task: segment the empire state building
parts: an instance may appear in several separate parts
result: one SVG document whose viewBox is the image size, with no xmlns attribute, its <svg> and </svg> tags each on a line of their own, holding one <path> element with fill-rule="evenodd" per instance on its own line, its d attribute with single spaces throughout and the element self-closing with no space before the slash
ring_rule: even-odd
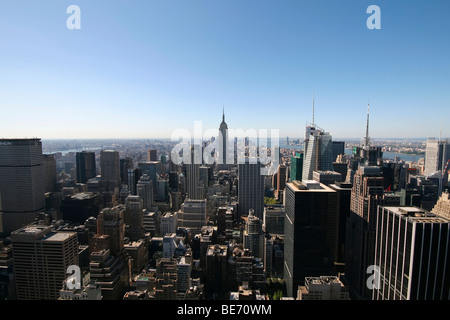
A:
<svg viewBox="0 0 450 320">
<path fill-rule="evenodd" d="M 217 161 L 219 170 L 223 170 L 228 169 L 229 165 L 227 165 L 227 158 L 228 136 L 228 127 L 225 121 L 225 115 L 223 110 L 223 114 L 222 121 L 219 127 L 220 134 L 219 137 L 218 157 Z"/>
</svg>

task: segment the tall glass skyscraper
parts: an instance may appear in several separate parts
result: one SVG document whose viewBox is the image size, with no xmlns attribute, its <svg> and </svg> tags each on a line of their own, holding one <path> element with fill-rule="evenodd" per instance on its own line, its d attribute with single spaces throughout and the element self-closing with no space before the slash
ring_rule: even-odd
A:
<svg viewBox="0 0 450 320">
<path fill-rule="evenodd" d="M 438 171 L 442 171 L 444 168 L 446 163 L 450 158 L 450 142 L 447 140 L 439 140 L 432 138 L 427 140 L 426 148 L 425 167 L 424 171 L 425 175 L 430 175 Z"/>
<path fill-rule="evenodd" d="M 376 233 L 375 265 L 379 267 L 379 282 L 373 291 L 373 300 L 449 300 L 450 274 L 448 267 L 450 260 L 449 244 L 450 220 L 415 207 L 401 207 L 379 206 Z"/>
<path fill-rule="evenodd" d="M 85 151 L 81 152 L 76 152 L 76 177 L 78 183 L 87 183 L 88 180 L 96 176 L 96 171 L 95 152 L 88 152 Z"/>
<path fill-rule="evenodd" d="M 121 185 L 120 165 L 119 152 L 111 150 L 102 150 L 100 155 L 101 165 L 101 180 L 108 181 L 112 182 L 116 187 Z"/>
<path fill-rule="evenodd" d="M 0 223 L 0 233 L 8 234 L 34 221 L 36 214 L 45 209 L 45 182 L 42 149 L 42 143 L 40 139 L 0 139 L 0 191 L 2 207 Z"/>
<path fill-rule="evenodd" d="M 312 180 L 313 171 L 332 171 L 333 169 L 332 137 L 329 133 L 317 128 L 314 126 L 308 126 L 306 130 L 305 141 L 305 146 L 302 177 L 302 180 Z"/>
<path fill-rule="evenodd" d="M 259 160 L 255 158 L 253 163 L 251 158 L 245 158 L 245 163 L 240 163 L 238 166 L 238 212 L 239 216 L 244 216 L 248 215 L 250 209 L 254 209 L 254 215 L 260 219 L 263 220 L 264 202 L 264 175 L 260 174 L 263 167 Z"/>
<path fill-rule="evenodd" d="M 284 275 L 288 296 L 295 297 L 299 285 L 303 284 L 305 277 L 334 273 L 334 263 L 337 258 L 338 246 L 339 205 L 337 192 L 329 187 L 316 181 L 295 181 L 286 183 L 285 196 L 284 243 Z"/>
</svg>

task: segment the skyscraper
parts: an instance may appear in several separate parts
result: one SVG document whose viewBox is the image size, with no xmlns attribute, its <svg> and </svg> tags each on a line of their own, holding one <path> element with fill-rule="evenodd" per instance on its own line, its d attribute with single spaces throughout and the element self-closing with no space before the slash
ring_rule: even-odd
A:
<svg viewBox="0 0 450 320">
<path fill-rule="evenodd" d="M 284 247 L 284 274 L 288 296 L 294 297 L 297 292 L 297 287 L 304 281 L 305 277 L 332 274 L 334 270 L 334 265 L 338 252 L 338 215 L 339 211 L 336 191 L 325 185 L 315 181 L 301 181 L 287 182 L 285 192 L 285 219 L 284 234 L 285 238 Z"/>
<path fill-rule="evenodd" d="M 204 199 L 204 187 L 202 182 L 200 179 L 200 167 L 202 166 L 201 155 L 202 149 L 200 145 L 191 145 L 191 163 L 185 164 L 186 168 L 186 193 L 188 198 L 194 200 L 199 200 Z"/>
<path fill-rule="evenodd" d="M 291 182 L 297 180 L 301 181 L 302 180 L 303 160 L 303 153 L 300 153 L 299 156 L 297 156 L 291 157 L 290 176 L 290 180 Z"/>
<path fill-rule="evenodd" d="M 255 216 L 262 220 L 263 219 L 264 203 L 264 175 L 261 174 L 262 165 L 258 159 L 245 158 L 245 162 L 238 165 L 238 215 L 243 216 L 247 215 L 250 209 L 253 209 Z"/>
<path fill-rule="evenodd" d="M 230 163 L 229 162 L 233 159 L 234 161 L 234 153 L 232 159 L 228 160 L 228 164 L 227 161 L 227 148 L 229 147 L 228 142 L 228 127 L 226 122 L 225 121 L 225 115 L 223 110 L 223 115 L 221 125 L 220 123 L 219 130 L 220 134 L 218 144 L 218 166 L 217 166 L 219 170 L 224 170 L 229 168 L 230 167 Z"/>
<path fill-rule="evenodd" d="M 157 150 L 155 149 L 149 149 L 147 152 L 147 160 L 148 162 L 153 161 L 158 161 L 157 156 Z"/>
<path fill-rule="evenodd" d="M 346 226 L 347 220 L 350 214 L 350 206 L 352 186 L 350 183 L 337 182 L 334 184 L 330 184 L 330 189 L 331 188 L 337 192 L 337 194 L 339 205 L 339 216 L 338 239 L 338 255 L 336 261 L 339 266 L 345 265 L 345 252 L 346 230 Z M 344 270 L 341 271 L 344 272 Z"/>
<path fill-rule="evenodd" d="M 45 184 L 42 149 L 42 143 L 40 139 L 0 139 L 0 191 L 2 207 L 0 227 L 3 227 L 0 233 L 8 234 L 34 221 L 36 214 L 45 209 Z"/>
<path fill-rule="evenodd" d="M 277 178 L 277 198 L 280 199 L 284 190 L 286 182 L 286 167 L 284 164 L 280 164 L 278 167 Z"/>
<path fill-rule="evenodd" d="M 154 197 L 153 185 L 153 181 L 151 179 L 147 174 L 143 174 L 140 178 L 136 186 L 136 192 L 139 197 L 143 200 L 143 208 L 147 209 L 149 211 L 153 210 L 152 209 Z"/>
<path fill-rule="evenodd" d="M 443 171 L 445 165 L 450 158 L 450 142 L 447 140 L 439 140 L 432 138 L 428 138 L 426 146 L 425 166 L 424 175 L 431 175 L 437 171 Z"/>
<path fill-rule="evenodd" d="M 264 256 L 264 236 L 262 228 L 262 220 L 257 217 L 253 215 L 253 210 L 250 210 L 246 223 L 244 232 L 243 237 L 244 245 L 244 249 L 248 249 L 254 257 L 262 259 Z"/>
<path fill-rule="evenodd" d="M 126 199 L 125 204 L 124 219 L 125 229 L 125 233 L 128 238 L 132 241 L 136 241 L 143 238 L 145 232 L 143 224 L 143 202 L 139 196 L 129 195 Z"/>
<path fill-rule="evenodd" d="M 369 136 L 369 126 L 370 106 L 368 105 L 367 113 L 366 132 L 365 138 L 363 143 L 361 147 L 354 147 L 353 151 L 353 155 L 355 156 L 357 162 L 365 166 L 374 166 L 379 165 L 382 161 L 382 154 L 381 147 L 372 145 L 371 140 Z"/>
<path fill-rule="evenodd" d="M 124 235 L 125 227 L 123 217 L 125 209 L 123 205 L 119 205 L 111 208 L 106 208 L 102 209 L 98 216 L 97 221 L 97 234 L 101 236 L 101 235 L 105 235 L 109 236 L 109 247 L 111 255 L 117 257 L 121 257 L 123 252 L 124 244 Z"/>
<path fill-rule="evenodd" d="M 192 234 L 196 234 L 201 232 L 202 227 L 206 224 L 206 199 L 200 200 L 187 199 L 181 206 L 181 210 L 177 213 L 177 226 L 179 227 L 188 228 Z"/>
<path fill-rule="evenodd" d="M 345 277 L 352 295 L 359 299 L 370 299 L 371 293 L 366 285 L 367 273 L 367 268 L 374 264 L 373 259 L 374 255 L 377 206 L 383 204 L 383 196 L 384 192 L 382 172 L 380 167 L 376 166 L 360 166 L 355 174 L 351 192 L 350 207 L 350 213 L 347 222 L 346 232 L 345 269 Z"/>
<path fill-rule="evenodd" d="M 305 147 L 303 165 L 302 180 L 311 180 L 313 177 L 313 171 L 323 170 L 324 171 L 333 171 L 332 161 L 333 163 L 332 154 L 332 138 L 330 134 L 314 126 L 307 127 L 305 139 Z"/>
<path fill-rule="evenodd" d="M 100 155 L 101 165 L 101 180 L 105 181 L 109 181 L 111 187 L 116 187 L 120 186 L 121 182 L 120 169 L 120 165 L 119 152 L 110 150 L 102 150 Z"/>
<path fill-rule="evenodd" d="M 129 169 L 133 169 L 133 161 L 131 157 L 125 157 L 127 158 L 120 159 L 120 169 L 121 183 L 127 185 L 129 184 L 128 179 L 128 171 Z"/>
<path fill-rule="evenodd" d="M 127 171 L 127 178 L 129 190 L 132 195 L 136 195 L 137 193 L 137 189 L 136 187 L 139 180 L 142 174 L 142 169 L 138 167 L 139 168 L 129 169 Z"/>
<path fill-rule="evenodd" d="M 95 152 L 90 152 L 85 151 L 81 152 L 76 152 L 76 178 L 78 183 L 87 183 L 88 180 L 96 176 L 96 169 Z"/>
<path fill-rule="evenodd" d="M 59 292 L 66 277 L 67 268 L 71 265 L 78 265 L 78 241 L 76 232 L 66 232 L 54 231 L 52 225 L 48 225 L 32 224 L 11 233 L 11 239 L 13 248 L 14 260 L 14 268 L 16 281 L 17 299 L 22 300 L 56 300 L 59 296 Z"/>
<path fill-rule="evenodd" d="M 344 155 L 345 153 L 345 142 L 343 141 L 332 141 L 332 159 L 333 163 L 337 159 L 338 155 Z"/>
<path fill-rule="evenodd" d="M 53 155 L 45 154 L 43 154 L 44 177 L 45 181 L 45 192 L 54 192 L 57 178 L 56 177 L 57 174 L 56 169 L 56 161 Z"/>
<path fill-rule="evenodd" d="M 158 176 L 160 175 L 161 171 L 161 162 L 159 161 L 149 161 L 145 162 L 139 162 L 138 164 L 138 168 L 141 169 L 141 174 L 147 174 L 153 182 L 153 186 L 155 187 L 157 182 Z"/>
<path fill-rule="evenodd" d="M 373 300 L 450 300 L 450 275 L 448 267 L 450 260 L 449 238 L 450 230 L 450 220 L 415 207 L 401 207 L 379 206 L 378 211 L 378 221 L 376 231 L 375 265 L 379 267 L 379 284 L 373 289 Z"/>
</svg>

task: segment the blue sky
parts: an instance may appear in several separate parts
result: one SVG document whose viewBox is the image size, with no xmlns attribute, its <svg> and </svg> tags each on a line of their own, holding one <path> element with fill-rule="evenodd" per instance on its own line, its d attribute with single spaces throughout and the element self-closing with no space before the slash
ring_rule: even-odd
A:
<svg viewBox="0 0 450 320">
<path fill-rule="evenodd" d="M 371 136 L 391 138 L 426 137 L 438 136 L 442 122 L 442 136 L 450 136 L 450 1 L 319 0 L 309 1 L 291 0 L 144 0 L 112 1 L 58 0 L 48 1 L 0 0 L 0 137 L 83 138 L 168 138 L 177 127 L 193 130 L 194 121 L 203 120 L 203 129 L 218 128 L 224 105 L 229 128 L 280 129 L 280 136 L 303 137 L 306 122 L 310 121 L 313 89 L 315 93 L 315 122 L 336 137 L 362 137 L 365 133 L 367 102 L 371 104 Z M 81 8 L 81 30 L 70 30 L 66 27 L 67 7 L 74 4 Z M 381 30 L 370 30 L 366 27 L 367 7 L 374 4 L 381 8 Z"/>
</svg>

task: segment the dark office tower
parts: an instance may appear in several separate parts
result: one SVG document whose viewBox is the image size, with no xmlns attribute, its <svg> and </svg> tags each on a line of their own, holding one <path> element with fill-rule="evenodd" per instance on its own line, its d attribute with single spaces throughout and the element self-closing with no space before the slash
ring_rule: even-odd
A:
<svg viewBox="0 0 450 320">
<path fill-rule="evenodd" d="M 264 202 L 264 180 L 265 176 L 261 173 L 262 165 L 259 161 L 259 159 L 245 158 L 245 163 L 239 163 L 238 168 L 238 216 L 247 216 L 250 209 L 254 209 L 254 215 L 260 219 L 263 220 Z"/>
<path fill-rule="evenodd" d="M 147 160 L 148 162 L 153 161 L 158 161 L 157 156 L 157 150 L 153 149 L 149 149 L 147 152 Z"/>
<path fill-rule="evenodd" d="M 450 158 L 450 142 L 447 140 L 437 140 L 433 138 L 429 138 L 426 145 L 425 166 L 424 175 L 431 175 L 437 171 L 442 171 L 444 168 L 447 162 Z"/>
<path fill-rule="evenodd" d="M 382 164 L 382 154 L 381 147 L 371 145 L 371 140 L 369 136 L 369 123 L 370 107 L 368 104 L 367 116 L 366 131 L 366 135 L 364 139 L 363 145 L 360 147 L 354 147 L 353 152 L 354 156 L 359 164 L 366 166 L 374 166 Z"/>
<path fill-rule="evenodd" d="M 334 263 L 337 256 L 338 248 L 338 216 L 339 212 L 337 195 L 336 191 L 325 185 L 315 181 L 295 181 L 286 183 L 285 196 L 285 214 L 286 212 L 284 231 L 285 240 L 284 245 L 284 277 L 286 284 L 288 296 L 296 297 L 298 285 L 303 284 L 305 277 L 332 274 L 334 270 Z"/>
<path fill-rule="evenodd" d="M 277 177 L 277 198 L 281 198 L 285 187 L 286 181 L 286 167 L 284 164 L 280 164 L 278 168 Z"/>
<path fill-rule="evenodd" d="M 204 189 L 203 194 L 206 195 L 208 189 L 209 183 L 210 167 L 206 166 L 200 166 L 199 169 L 199 178 L 200 182 Z M 206 199 L 206 196 L 205 197 Z"/>
<path fill-rule="evenodd" d="M 129 190 L 132 195 L 137 195 L 137 189 L 136 187 L 139 180 L 142 174 L 142 172 L 141 168 L 136 168 L 132 169 L 128 169 L 127 171 L 128 175 L 128 184 Z"/>
<path fill-rule="evenodd" d="M 191 148 L 191 163 L 185 164 L 186 168 L 186 190 L 187 198 L 194 200 L 200 200 L 205 199 L 204 194 L 204 190 L 203 183 L 200 179 L 200 167 L 202 166 L 201 155 L 202 149 L 200 145 L 192 145 Z"/>
<path fill-rule="evenodd" d="M 345 142 L 343 141 L 333 141 L 332 144 L 332 159 L 333 163 L 337 159 L 338 155 L 344 155 L 345 153 Z"/>
<path fill-rule="evenodd" d="M 0 139 L 0 190 L 2 209 L 0 213 L 0 232 L 6 235 L 34 221 L 36 214 L 45 209 L 45 184 L 42 149 L 42 144 L 40 139 Z"/>
<path fill-rule="evenodd" d="M 95 152 L 88 152 L 85 151 L 81 152 L 76 152 L 76 178 L 78 183 L 87 183 L 88 180 L 96 177 L 96 169 Z"/>
<path fill-rule="evenodd" d="M 303 153 L 300 153 L 298 156 L 292 157 L 291 158 L 290 176 L 290 180 L 291 182 L 297 180 L 301 181 L 302 179 L 303 159 Z"/>
<path fill-rule="evenodd" d="M 401 207 L 379 206 L 378 211 L 378 221 L 376 231 L 377 236 L 376 240 L 375 263 L 379 268 L 380 281 L 378 286 L 373 289 L 373 300 L 450 300 L 450 274 L 449 270 L 450 258 L 449 236 L 450 232 L 450 220 L 415 207 Z"/>
<path fill-rule="evenodd" d="M 313 172 L 318 170 L 329 171 L 333 170 L 332 163 L 333 162 L 332 155 L 332 138 L 330 134 L 314 126 L 307 127 L 305 139 L 305 146 L 302 177 L 302 180 L 311 180 L 312 178 Z"/>
<path fill-rule="evenodd" d="M 124 212 L 124 222 L 126 226 L 126 236 L 132 241 L 136 241 L 144 238 L 143 213 L 143 202 L 138 195 L 136 196 L 131 195 L 126 198 L 125 205 L 126 208 Z"/>
<path fill-rule="evenodd" d="M 120 172 L 121 180 L 122 184 L 124 184 L 128 185 L 128 171 L 129 169 L 133 169 L 133 162 L 132 158 L 128 157 L 127 157 L 123 159 L 120 159 Z"/>
<path fill-rule="evenodd" d="M 43 157 L 44 174 L 45 180 L 45 192 L 53 192 L 55 191 L 56 181 L 56 174 L 57 176 L 56 167 L 56 161 L 53 155 L 44 154 Z"/>
<path fill-rule="evenodd" d="M 116 187 L 120 186 L 121 182 L 120 171 L 120 167 L 119 152 L 110 150 L 102 150 L 100 155 L 101 167 L 101 180 L 106 181 L 110 181 L 110 186 L 114 186 Z"/>
<path fill-rule="evenodd" d="M 264 228 L 265 232 L 271 235 L 284 235 L 284 229 L 285 209 L 283 205 L 269 205 L 264 208 L 263 223 Z"/>
<path fill-rule="evenodd" d="M 111 254 L 116 257 L 121 257 L 123 252 L 124 246 L 124 235 L 125 227 L 123 217 L 125 209 L 123 205 L 119 205 L 111 208 L 106 208 L 102 209 L 97 218 L 97 232 L 99 236 L 105 235 L 109 235 L 109 247 Z"/>
<path fill-rule="evenodd" d="M 371 291 L 366 287 L 367 273 L 367 268 L 374 264 L 375 235 L 377 206 L 383 204 L 383 193 L 384 193 L 382 172 L 380 167 L 376 166 L 360 166 L 355 174 L 351 192 L 350 213 L 347 223 L 346 233 L 345 270 L 345 277 L 352 296 L 358 299 L 371 299 Z"/>
<path fill-rule="evenodd" d="M 59 292 L 66 277 L 66 270 L 71 265 L 79 265 L 77 232 L 64 232 L 54 231 L 52 225 L 30 224 L 11 233 L 11 237 L 14 260 L 14 266 L 17 296 L 17 300 L 57 300 L 59 296 Z"/>
<path fill-rule="evenodd" d="M 84 193 L 78 193 L 74 195 L 65 197 L 66 198 L 62 199 L 60 208 L 63 220 L 69 221 L 75 224 L 83 224 L 88 218 L 93 217 L 97 217 L 100 211 L 103 207 L 103 203 L 102 199 L 99 194 L 88 192 Z"/>
<path fill-rule="evenodd" d="M 153 188 L 153 182 L 150 177 L 146 174 L 143 174 L 139 180 L 136 187 L 137 193 L 137 194 L 143 201 L 143 207 L 149 211 L 153 210 L 152 209 L 154 197 L 153 198 L 154 193 Z"/>
<path fill-rule="evenodd" d="M 229 277 L 229 271 L 227 267 L 228 255 L 228 247 L 225 245 L 220 245 L 217 244 L 213 245 L 208 245 L 206 252 L 206 265 L 205 269 L 206 287 L 206 293 L 208 298 L 214 296 L 223 298 L 222 294 L 223 295 L 226 290 L 228 275 Z"/>
<path fill-rule="evenodd" d="M 178 172 L 174 171 L 170 171 L 169 174 L 169 189 L 173 191 L 178 191 Z"/>
<path fill-rule="evenodd" d="M 345 252 L 346 230 L 346 223 L 348 218 L 350 214 L 350 206 L 352 185 L 349 183 L 338 182 L 328 185 L 337 192 L 337 194 L 339 205 L 339 216 L 338 239 L 338 252 L 336 270 L 343 273 L 346 269 L 342 270 L 342 266 L 345 265 Z"/>
<path fill-rule="evenodd" d="M 137 167 L 141 169 L 141 174 L 147 174 L 153 182 L 153 186 L 155 187 L 157 183 L 157 177 L 160 175 L 161 171 L 161 162 L 159 161 L 149 161 L 145 162 L 139 162 Z"/>
</svg>

